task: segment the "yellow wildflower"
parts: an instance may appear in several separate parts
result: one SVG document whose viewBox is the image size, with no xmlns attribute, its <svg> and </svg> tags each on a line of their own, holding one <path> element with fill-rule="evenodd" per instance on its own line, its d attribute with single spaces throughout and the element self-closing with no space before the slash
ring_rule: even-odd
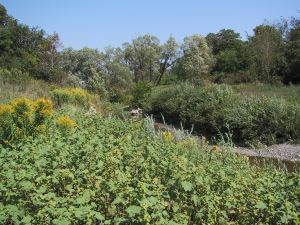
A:
<svg viewBox="0 0 300 225">
<path fill-rule="evenodd" d="M 216 145 L 215 144 L 211 150 L 213 152 L 219 152 L 220 150 L 218 146 Z"/>
<path fill-rule="evenodd" d="M 56 124 L 60 127 L 66 130 L 67 130 L 76 126 L 76 122 L 69 117 L 65 115 L 66 116 L 61 116 L 57 119 Z"/>
<path fill-rule="evenodd" d="M 42 115 L 40 116 L 46 117 L 50 117 L 53 113 L 53 105 L 51 101 L 44 98 L 40 98 L 36 100 L 34 106 L 36 112 L 40 114 Z"/>
<path fill-rule="evenodd" d="M 6 116 L 11 114 L 13 111 L 13 109 L 11 105 L 5 104 L 4 105 L 0 105 L 0 117 Z"/>
<path fill-rule="evenodd" d="M 163 132 L 163 136 L 166 141 L 169 141 L 173 139 L 173 136 L 171 132 L 169 131 L 165 131 L 167 132 Z"/>
<path fill-rule="evenodd" d="M 16 112 L 23 111 L 21 112 L 26 111 L 30 111 L 31 108 L 33 104 L 33 101 L 27 98 L 18 98 L 14 100 L 10 103 Z"/>
</svg>

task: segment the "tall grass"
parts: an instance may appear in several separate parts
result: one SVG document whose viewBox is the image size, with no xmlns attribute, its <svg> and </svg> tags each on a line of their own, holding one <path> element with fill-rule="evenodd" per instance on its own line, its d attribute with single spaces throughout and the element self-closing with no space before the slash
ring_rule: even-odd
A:
<svg viewBox="0 0 300 225">
<path fill-rule="evenodd" d="M 231 87 L 239 94 L 243 96 L 257 96 L 255 97 L 264 96 L 281 98 L 289 102 L 294 103 L 300 104 L 300 86 L 293 85 L 289 85 L 277 84 L 275 85 L 259 83 L 247 83 L 243 84 L 233 85 Z"/>
<path fill-rule="evenodd" d="M 23 97 L 27 97 L 31 99 L 35 99 L 44 97 L 49 99 L 50 85 L 45 82 L 40 80 L 36 80 L 32 78 L 27 74 L 15 69 L 10 70 L 4 69 L 0 69 L 0 103 L 6 103 L 16 98 Z"/>
</svg>

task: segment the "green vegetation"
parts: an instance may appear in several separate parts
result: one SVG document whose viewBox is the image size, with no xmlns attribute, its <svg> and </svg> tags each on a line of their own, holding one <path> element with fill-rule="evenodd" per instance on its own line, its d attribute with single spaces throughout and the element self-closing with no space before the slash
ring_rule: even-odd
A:
<svg viewBox="0 0 300 225">
<path fill-rule="evenodd" d="M 161 113 L 171 122 L 179 124 L 181 121 L 187 128 L 193 124 L 196 131 L 203 135 L 210 137 L 216 137 L 227 132 L 232 132 L 234 142 L 243 145 L 269 144 L 281 143 L 289 141 L 299 141 L 300 129 L 300 104 L 296 103 L 290 94 L 288 101 L 274 97 L 268 97 L 264 96 L 254 97 L 242 96 L 234 93 L 230 86 L 222 85 L 197 86 L 185 83 L 184 84 L 155 89 L 144 106 L 149 113 L 159 114 Z M 292 93 L 296 91 L 292 89 Z"/>
<path fill-rule="evenodd" d="M 280 84 L 273 84 L 253 83 L 247 84 L 243 83 L 243 84 L 232 85 L 232 88 L 240 94 L 240 95 L 245 96 L 251 96 L 258 97 L 258 98 L 262 96 L 273 97 L 281 98 L 289 102 L 297 104 L 300 104 L 300 87 L 291 85 L 292 86 L 288 86 Z"/>
<path fill-rule="evenodd" d="M 104 118 L 98 115 L 85 115 L 80 112 L 71 113 L 68 117 L 62 116 L 69 112 L 61 108 L 47 124 L 47 132 L 41 133 L 34 138 L 30 136 L 18 143 L 0 146 L 0 224 L 143 224 L 224 224 L 229 222 L 239 224 L 252 224 L 256 223 L 271 224 L 299 224 L 299 215 L 300 173 L 288 173 L 269 167 L 260 169 L 250 166 L 246 159 L 227 152 L 211 152 L 206 145 L 198 147 L 194 140 L 189 138 L 176 141 L 170 133 L 153 133 L 150 127 L 142 122 L 133 122 L 112 118 Z M 57 123 L 61 123 L 66 129 L 57 129 Z"/>
<path fill-rule="evenodd" d="M 23 97 L 27 97 L 33 99 L 41 98 L 46 97 L 44 98 L 49 98 L 49 94 L 50 90 L 49 84 L 41 80 L 37 80 L 30 77 L 28 73 L 24 73 L 16 69 L 6 70 L 8 69 L 0 69 L 0 103 L 5 103 L 16 98 Z"/>
<path fill-rule="evenodd" d="M 276 25 L 259 25 L 254 30 L 254 35 L 244 42 L 234 30 L 226 29 L 203 36 L 197 34 L 184 38 L 184 43 L 180 46 L 172 36 L 162 45 L 158 38 L 149 34 L 137 38 L 119 48 L 108 47 L 102 53 L 96 49 L 85 48 L 78 50 L 70 48 L 61 49 L 58 34 L 47 35 L 43 30 L 28 27 L 7 14 L 6 8 L 0 5 L 0 224 L 54 224 L 58 225 L 77 224 L 243 224 L 300 224 L 300 171 L 289 172 L 267 164 L 259 168 L 249 163 L 247 158 L 232 153 L 232 142 L 242 145 L 269 144 L 300 141 L 300 91 L 299 87 L 300 55 L 300 19 L 293 18 Z M 190 129 L 193 125 L 195 131 L 203 135 L 201 139 L 195 139 L 185 130 L 157 130 L 152 116 L 136 121 L 128 120 L 128 113 L 124 109 L 141 107 L 147 113 L 162 114 L 169 123 L 181 124 Z M 212 148 L 206 138 L 216 138 L 212 141 L 221 146 L 222 152 L 217 145 Z M 228 138 L 227 142 L 216 143 L 219 136 Z"/>
</svg>

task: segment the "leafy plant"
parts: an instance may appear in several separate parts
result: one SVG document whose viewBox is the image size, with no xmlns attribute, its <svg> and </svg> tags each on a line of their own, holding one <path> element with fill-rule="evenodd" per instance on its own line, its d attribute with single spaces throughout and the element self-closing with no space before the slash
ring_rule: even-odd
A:
<svg viewBox="0 0 300 225">
<path fill-rule="evenodd" d="M 269 167 L 257 168 L 250 165 L 246 158 L 235 155 L 229 151 L 223 153 L 211 151 L 205 147 L 199 147 L 193 138 L 164 141 L 159 134 L 150 135 L 143 121 L 137 122 L 125 121 L 111 117 L 104 118 L 99 114 L 87 115 L 79 111 L 71 114 L 77 125 L 77 132 L 58 132 L 56 123 L 50 123 L 46 133 L 41 133 L 34 138 L 23 139 L 21 144 L 0 145 L 0 224 L 155 224 L 217 224 L 221 223 L 250 224 L 299 224 L 299 207 L 300 181 L 299 172 L 289 173 Z M 65 114 L 66 110 L 59 110 L 52 119 L 55 120 Z"/>
</svg>

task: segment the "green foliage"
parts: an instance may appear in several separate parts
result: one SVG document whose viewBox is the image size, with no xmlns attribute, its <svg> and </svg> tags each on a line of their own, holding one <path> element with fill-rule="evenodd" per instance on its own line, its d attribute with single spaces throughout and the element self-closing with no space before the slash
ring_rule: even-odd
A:
<svg viewBox="0 0 300 225">
<path fill-rule="evenodd" d="M 88 90 L 97 94 L 103 98 L 103 99 L 107 97 L 108 93 L 107 88 L 106 90 L 106 85 L 105 81 L 101 75 L 97 74 L 95 74 L 95 75 L 89 78 L 87 84 L 87 88 Z"/>
<path fill-rule="evenodd" d="M 76 132 L 66 134 L 58 130 L 55 124 L 51 125 L 46 132 L 33 139 L 26 139 L 19 145 L 13 145 L 8 148 L 0 144 L 0 224 L 9 224 L 217 224 L 221 223 L 248 224 L 299 224 L 299 215 L 300 173 L 288 173 L 267 167 L 260 169 L 250 166 L 246 159 L 226 152 L 221 154 L 212 152 L 204 148 L 191 148 L 189 144 L 182 144 L 173 140 L 165 141 L 154 135 L 149 135 L 142 122 L 132 122 L 111 118 L 102 118 L 97 115 L 85 115 L 77 113 L 72 116 L 78 127 Z M 59 111 L 55 117 L 61 116 Z"/>
<path fill-rule="evenodd" d="M 300 116 L 300 106 L 297 102 L 290 99 L 289 102 L 271 97 L 267 97 L 261 96 L 252 98 L 250 97 L 243 97 L 234 93 L 230 87 L 225 85 L 216 85 L 204 87 L 195 86 L 188 84 L 182 84 L 177 86 L 167 87 L 163 87 L 160 89 L 155 89 L 149 98 L 146 110 L 150 113 L 158 114 L 162 113 L 166 117 L 169 122 L 178 123 L 183 122 L 186 127 L 195 126 L 195 130 L 201 134 L 211 137 L 216 136 L 224 132 L 228 132 L 227 126 L 233 130 L 233 138 L 236 143 L 247 145 L 260 142 L 267 144 L 281 143 L 287 141 L 294 141 L 298 139 L 300 130 L 299 126 Z"/>
<path fill-rule="evenodd" d="M 14 68 L 10 69 L 0 68 L 0 78 L 3 83 L 12 83 L 18 85 L 19 85 L 26 82 L 27 80 L 31 79 L 28 73 L 25 72 L 25 73 L 20 70 Z"/>
<path fill-rule="evenodd" d="M 91 101 L 92 97 L 86 90 L 79 88 L 57 88 L 51 91 L 51 96 L 53 101 L 55 105 L 60 106 L 61 106 L 64 104 L 72 104 L 85 107 L 89 107 L 91 105 Z"/>
<path fill-rule="evenodd" d="M 106 102 L 102 102 L 100 107 L 100 111 L 103 116 L 113 116 L 118 118 L 127 119 L 129 118 L 129 114 L 128 111 L 125 110 L 126 106 L 121 103 L 114 103 Z"/>
<path fill-rule="evenodd" d="M 128 100 L 130 100 L 130 105 L 133 107 L 141 107 L 145 105 L 150 94 L 152 88 L 150 83 L 146 82 L 138 82 L 133 88 L 133 89 L 130 94 L 131 94 L 132 97 L 128 96 Z"/>
<path fill-rule="evenodd" d="M 250 83 L 246 84 L 242 84 L 234 85 L 231 86 L 239 95 L 244 96 L 251 96 L 259 98 L 262 96 L 273 97 L 281 98 L 290 103 L 300 105 L 300 86 L 292 85 L 287 86 L 280 83 L 276 84 L 277 85 L 273 84 L 255 83 Z"/>
<path fill-rule="evenodd" d="M 233 93 L 230 87 L 223 85 L 216 85 L 205 87 L 195 86 L 184 82 L 183 84 L 164 88 L 160 90 L 154 90 L 150 100 L 150 109 L 146 110 L 153 113 L 162 113 L 167 119 L 177 123 L 181 122 L 190 127 L 193 123 L 197 131 L 207 135 L 213 135 L 217 134 L 219 129 L 221 129 L 224 124 L 223 123 L 224 108 L 229 107 L 232 102 Z"/>
<path fill-rule="evenodd" d="M 270 82 L 277 76 L 277 65 L 279 58 L 281 58 L 283 54 L 283 41 L 282 37 L 280 33 L 274 26 L 266 25 L 259 25 L 254 30 L 254 36 L 250 38 L 250 43 L 254 51 L 255 55 L 255 62 L 257 74 L 258 74 L 261 81 Z"/>
<path fill-rule="evenodd" d="M 286 59 L 288 63 L 288 71 L 285 76 L 284 81 L 286 83 L 290 82 L 295 83 L 300 83 L 300 37 L 299 39 L 295 41 L 291 41 L 287 44 L 286 49 L 286 54 L 285 52 Z"/>
<path fill-rule="evenodd" d="M 281 143 L 299 138 L 300 132 L 300 105 L 289 103 L 281 99 L 266 97 L 253 97 L 251 98 L 246 98 L 235 104 L 235 107 L 229 108 L 226 116 L 225 122 L 229 124 L 233 132 L 234 141 L 248 143 L 264 143 L 269 145 L 277 143 Z"/>
<path fill-rule="evenodd" d="M 192 36 L 186 37 L 184 38 L 184 42 L 182 46 L 183 56 L 177 63 L 178 70 L 177 73 L 181 78 L 192 81 L 200 78 L 209 73 L 211 70 L 215 60 L 214 59 L 211 48 L 208 45 L 206 39 L 202 36 L 197 34 Z"/>
<path fill-rule="evenodd" d="M 131 71 L 133 71 L 134 76 L 134 80 L 137 84 L 139 82 L 146 81 L 150 82 L 155 81 L 154 73 L 158 70 L 160 59 L 160 52 L 159 39 L 156 37 L 149 34 L 145 34 L 147 35 L 140 36 L 132 41 L 132 43 L 124 43 L 124 59 L 128 64 Z"/>
</svg>

